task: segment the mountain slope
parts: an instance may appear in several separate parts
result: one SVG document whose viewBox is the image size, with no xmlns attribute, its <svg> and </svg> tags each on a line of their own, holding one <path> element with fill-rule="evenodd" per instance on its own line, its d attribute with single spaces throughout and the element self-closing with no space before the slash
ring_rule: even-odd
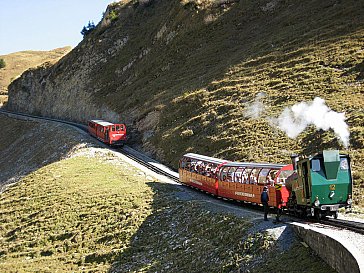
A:
<svg viewBox="0 0 364 273">
<path fill-rule="evenodd" d="M 6 67 L 0 70 L 0 93 L 1 97 L 0 104 L 7 100 L 7 96 L 6 98 L 8 86 L 11 82 L 13 80 L 22 74 L 26 70 L 32 67 L 36 67 L 41 64 L 45 62 L 55 63 L 57 60 L 69 52 L 73 48 L 69 47 L 65 47 L 47 51 L 25 51 L 17 52 L 5 55 L 0 55 L 0 59 L 5 59 Z"/>
<path fill-rule="evenodd" d="M 9 109 L 82 121 L 95 117 L 127 122 L 131 130 L 132 142 L 172 166 L 176 166 L 177 161 L 184 152 L 191 151 L 233 160 L 283 162 L 288 162 L 290 153 L 310 154 L 325 148 L 334 148 L 349 152 L 353 158 L 354 176 L 358 189 L 364 186 L 364 111 L 363 107 L 364 47 L 364 5 L 363 1 L 313 0 L 304 2 L 296 0 L 222 1 L 155 0 L 151 1 L 122 1 L 109 6 L 102 22 L 72 51 L 54 66 L 28 71 L 10 86 Z M 350 144 L 347 150 L 331 127 L 317 130 L 315 126 L 310 126 L 294 139 L 289 138 L 272 120 L 280 115 L 286 108 L 303 101 L 312 101 L 316 96 L 324 99 L 328 107 L 336 112 L 345 112 L 345 119 L 350 131 Z"/>
<path fill-rule="evenodd" d="M 331 272 L 330 267 L 317 257 L 311 249 L 305 247 L 294 237 L 290 228 L 256 221 L 256 212 L 237 210 L 219 202 L 211 202 L 210 197 L 171 184 L 160 182 L 125 162 L 120 155 L 108 149 L 99 147 L 95 139 L 67 126 L 50 122 L 32 122 L 10 118 L 0 115 L 0 216 L 0 272 L 164 272 L 167 268 L 169 272 L 232 272 L 247 270 L 252 272 L 271 271 L 280 268 L 279 264 L 285 259 L 287 272 L 304 265 L 307 272 Z M 3 183 L 18 182 L 4 190 Z M 49 139 L 48 135 L 57 135 Z"/>
</svg>

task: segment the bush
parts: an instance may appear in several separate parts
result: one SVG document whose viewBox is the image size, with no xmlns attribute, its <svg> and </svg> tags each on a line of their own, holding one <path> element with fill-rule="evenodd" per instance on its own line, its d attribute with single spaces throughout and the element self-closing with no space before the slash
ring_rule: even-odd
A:
<svg viewBox="0 0 364 273">
<path fill-rule="evenodd" d="M 110 10 L 112 11 L 108 14 L 107 19 L 111 20 L 109 21 L 114 21 L 118 19 L 118 15 L 116 11 L 115 13 L 115 10 Z"/>
<path fill-rule="evenodd" d="M 5 68 L 6 67 L 6 63 L 5 63 L 4 59 L 0 59 L 0 69 Z"/>
<path fill-rule="evenodd" d="M 190 137 L 194 135 L 194 131 L 190 129 L 187 129 L 183 131 L 180 133 L 180 135 L 182 138 L 186 138 Z"/>
</svg>

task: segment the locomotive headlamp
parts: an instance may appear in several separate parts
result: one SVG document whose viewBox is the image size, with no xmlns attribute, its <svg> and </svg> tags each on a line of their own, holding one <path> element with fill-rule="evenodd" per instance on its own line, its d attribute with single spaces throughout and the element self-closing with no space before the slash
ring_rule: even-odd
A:
<svg viewBox="0 0 364 273">
<path fill-rule="evenodd" d="M 347 204 L 350 205 L 352 204 L 352 199 L 350 194 L 348 195 Z"/>
<path fill-rule="evenodd" d="M 319 198 L 317 195 L 314 202 L 314 206 L 318 207 L 320 204 Z"/>
</svg>

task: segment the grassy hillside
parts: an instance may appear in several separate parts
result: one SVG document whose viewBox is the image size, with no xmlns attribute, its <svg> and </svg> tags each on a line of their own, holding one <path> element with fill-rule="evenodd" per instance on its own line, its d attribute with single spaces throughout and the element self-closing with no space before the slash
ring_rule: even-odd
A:
<svg viewBox="0 0 364 273">
<path fill-rule="evenodd" d="M 0 152 L 4 151 L 15 142 L 18 140 L 30 130 L 36 126 L 37 124 L 36 122 L 32 122 L 12 119 L 2 115 L 0 115 L 0 127 L 2 128 L 0 138 Z M 17 132 L 17 134 L 13 134 L 13 132 Z"/>
<path fill-rule="evenodd" d="M 36 67 L 41 64 L 45 62 L 54 63 L 66 54 L 73 48 L 69 47 L 64 47 L 48 51 L 25 51 L 17 52 L 5 55 L 0 55 L 0 59 L 5 59 L 6 67 L 0 70 L 0 105 L 6 102 L 7 89 L 12 80 L 13 80 L 22 74 L 27 69 Z"/>
<path fill-rule="evenodd" d="M 353 0 L 344 1 L 336 0 L 319 1 L 277 0 L 237 1 L 151 0 L 147 1 L 125 0 L 110 5 L 101 24 L 60 62 L 48 71 L 40 71 L 39 78 L 33 78 L 33 84 L 29 84 L 30 74 L 25 77 L 24 82 L 14 86 L 14 93 L 18 92 L 26 97 L 22 103 L 12 103 L 14 108 L 84 121 L 84 116 L 113 116 L 115 112 L 128 122 L 131 143 L 135 144 L 174 168 L 183 153 L 192 152 L 234 160 L 248 161 L 289 162 L 289 156 L 293 153 L 308 155 L 327 148 L 338 149 L 352 156 L 356 203 L 364 203 L 364 109 L 363 105 L 364 45 L 364 2 Z M 270 121 L 282 113 L 285 108 L 304 101 L 311 101 L 316 97 L 322 98 L 333 111 L 344 113 L 350 132 L 350 145 L 346 149 L 331 129 L 324 131 L 311 125 L 294 139 L 290 138 Z M 79 98 L 84 100 L 84 106 L 73 111 L 66 107 L 74 104 Z M 258 111 L 261 115 L 251 115 L 251 109 Z M 64 105 L 55 105 L 54 101 L 62 101 Z M 36 97 L 32 106 L 31 93 Z M 254 104 L 259 96 L 261 104 Z M 45 110 L 39 109 L 42 103 Z"/>
<path fill-rule="evenodd" d="M 219 1 L 224 4 L 207 5 L 214 1 L 152 1 L 148 6 L 131 3 L 115 5 L 114 9 L 119 12 L 119 19 L 111 23 L 110 27 L 94 33 L 85 41 L 89 44 L 98 39 L 108 39 L 113 35 L 120 37 L 130 37 L 124 49 L 95 72 L 89 84 L 97 90 L 94 100 L 99 103 L 104 102 L 116 111 L 128 113 L 132 109 L 139 109 L 140 113 L 136 125 L 146 119 L 152 113 L 159 113 L 160 119 L 155 125 L 152 137 L 144 139 L 143 147 L 174 167 L 184 152 L 193 152 L 235 160 L 252 161 L 289 162 L 289 154 L 296 153 L 307 155 L 329 147 L 350 153 L 353 159 L 354 178 L 356 182 L 356 202 L 363 202 L 364 174 L 363 74 L 364 70 L 364 1 L 297 1 Z M 276 127 L 270 124 L 269 119 L 280 115 L 285 107 L 304 101 L 311 101 L 317 96 L 323 98 L 333 111 L 345 113 L 351 135 L 349 149 L 345 149 L 332 131 L 316 130 L 312 125 L 295 139 L 291 139 Z M 256 118 L 245 115 L 249 108 L 261 92 L 264 111 Z M 97 46 L 104 49 L 110 45 L 106 43 Z"/>
<path fill-rule="evenodd" d="M 330 268 L 293 238 L 292 248 L 282 252 L 273 237 L 265 232 L 249 231 L 252 226 L 247 213 L 243 218 L 228 214 L 224 205 L 219 209 L 218 205 L 196 197 L 175 185 L 162 183 L 129 165 L 109 150 L 98 147 L 93 138 L 68 127 L 46 122 L 31 122 L 8 118 L 0 115 L 0 159 L 0 185 L 11 176 L 13 182 L 21 180 L 0 194 L 0 272 L 202 272 L 235 272 L 240 269 L 255 272 L 264 269 L 271 272 L 280 259 L 287 259 L 286 269 L 294 269 L 302 264 L 309 272 L 331 272 Z M 57 135 L 57 138 L 41 138 L 47 135 Z M 21 172 L 16 165 L 21 165 L 26 172 Z M 10 137 L 15 130 L 17 137 Z M 300 260 L 294 260 L 299 253 Z M 5 164 L 13 164 L 12 169 Z M 33 155 L 28 157 L 27 150 Z"/>
<path fill-rule="evenodd" d="M 0 124 L 1 128 L 0 137 L 0 193 L 9 184 L 15 182 L 23 176 L 27 175 L 37 169 L 41 167 L 57 161 L 68 156 L 75 149 L 81 145 L 86 145 L 92 147 L 96 141 L 92 139 L 87 140 L 75 130 L 67 126 L 51 123 L 53 122 L 32 122 L 23 120 L 19 120 L 0 115 Z"/>
<path fill-rule="evenodd" d="M 154 181 L 125 163 L 118 162 L 111 153 L 99 152 L 100 156 L 92 157 L 79 156 L 48 165 L 30 174 L 0 196 L 0 272 L 155 272 L 236 272 L 241 268 L 252 269 L 251 262 L 258 260 L 268 270 L 277 269 L 278 260 L 285 258 L 285 271 L 305 265 L 306 272 L 331 272 L 330 268 L 314 256 L 311 251 L 296 242 L 290 251 L 277 254 L 275 244 L 271 237 L 263 233 L 247 233 L 251 224 L 245 220 L 235 216 L 217 213 L 203 207 L 198 201 L 188 200 L 177 200 L 175 195 L 178 191 L 175 186 Z M 294 259 L 299 254 L 300 260 Z M 267 261 L 267 256 L 273 259 Z"/>
</svg>

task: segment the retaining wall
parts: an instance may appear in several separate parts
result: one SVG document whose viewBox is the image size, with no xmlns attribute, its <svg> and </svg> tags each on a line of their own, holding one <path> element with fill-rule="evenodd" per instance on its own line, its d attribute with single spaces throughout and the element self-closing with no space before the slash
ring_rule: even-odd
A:
<svg viewBox="0 0 364 273">
<path fill-rule="evenodd" d="M 364 261 L 362 256 L 357 249 L 339 238 L 335 236 L 331 236 L 327 230 L 321 231 L 313 228 L 304 224 L 294 222 L 292 225 L 297 235 L 307 244 L 326 262 L 335 270 L 340 273 L 360 273 L 360 272 L 364 273 Z"/>
</svg>

